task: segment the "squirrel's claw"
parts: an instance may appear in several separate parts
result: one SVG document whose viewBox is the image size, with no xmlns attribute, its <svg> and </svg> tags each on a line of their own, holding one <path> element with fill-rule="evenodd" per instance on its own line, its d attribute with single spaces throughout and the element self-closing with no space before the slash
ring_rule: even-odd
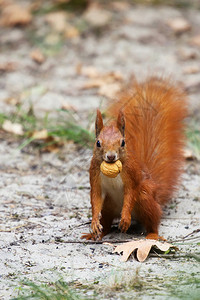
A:
<svg viewBox="0 0 200 300">
<path fill-rule="evenodd" d="M 92 221 L 91 227 L 92 231 L 94 234 L 95 236 L 96 234 L 98 238 L 103 230 L 103 226 L 101 225 L 99 220 L 94 220 L 96 221 Z"/>
<path fill-rule="evenodd" d="M 81 239 L 91 240 L 95 241 L 97 239 L 97 235 L 96 237 L 93 233 L 83 233 L 81 237 Z"/>
<path fill-rule="evenodd" d="M 122 218 L 124 219 L 121 219 L 119 226 L 119 230 L 120 228 L 121 232 L 125 233 L 127 231 L 131 224 L 131 218 L 130 220 L 128 219 Z"/>
<path fill-rule="evenodd" d="M 91 226 L 92 232 L 87 234 L 83 234 L 81 237 L 81 239 L 92 240 L 101 240 L 104 235 L 103 231 L 103 227 L 100 223 L 99 219 L 94 219 L 96 220 L 92 220 Z"/>
</svg>

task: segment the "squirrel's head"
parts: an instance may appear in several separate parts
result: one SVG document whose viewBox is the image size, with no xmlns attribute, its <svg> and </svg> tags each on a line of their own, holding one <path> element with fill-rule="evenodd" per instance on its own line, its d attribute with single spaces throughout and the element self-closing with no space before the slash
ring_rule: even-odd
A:
<svg viewBox="0 0 200 300">
<path fill-rule="evenodd" d="M 103 124 L 103 120 L 101 112 L 97 109 L 96 124 L 95 122 L 96 136 L 96 142 L 94 147 L 94 151 L 97 158 L 101 161 L 105 161 L 111 163 L 115 162 L 119 159 L 123 161 L 123 159 L 125 156 L 125 147 L 126 149 L 125 140 L 125 120 L 124 115 L 121 110 L 118 115 L 117 122 L 115 123 L 112 122 L 111 124 L 104 126 Z"/>
</svg>

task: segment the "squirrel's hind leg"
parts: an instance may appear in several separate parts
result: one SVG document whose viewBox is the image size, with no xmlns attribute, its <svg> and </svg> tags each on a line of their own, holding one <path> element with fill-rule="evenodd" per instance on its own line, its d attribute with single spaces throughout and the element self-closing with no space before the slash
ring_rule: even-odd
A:
<svg viewBox="0 0 200 300">
<path fill-rule="evenodd" d="M 162 210 L 159 204 L 159 203 L 156 202 L 155 197 L 156 193 L 155 192 L 155 187 L 154 183 L 150 180 L 145 180 L 141 184 L 137 201 L 135 208 L 136 215 L 138 219 L 144 226 L 146 230 L 147 234 L 146 238 L 149 239 L 160 239 L 159 235 L 158 234 L 158 229 L 162 213 Z"/>
</svg>

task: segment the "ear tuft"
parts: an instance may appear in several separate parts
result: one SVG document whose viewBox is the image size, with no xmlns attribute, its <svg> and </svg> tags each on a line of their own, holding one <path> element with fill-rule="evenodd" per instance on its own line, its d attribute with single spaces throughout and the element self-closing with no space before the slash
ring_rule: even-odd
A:
<svg viewBox="0 0 200 300">
<path fill-rule="evenodd" d="M 99 135 L 101 130 L 102 130 L 103 126 L 103 120 L 102 115 L 99 109 L 97 109 L 97 113 L 95 125 L 96 135 L 97 138 L 98 136 Z"/>
<path fill-rule="evenodd" d="M 124 138 L 125 132 L 125 121 L 124 112 L 123 114 L 122 110 L 120 110 L 118 116 L 117 122 L 117 126 L 121 133 Z"/>
</svg>

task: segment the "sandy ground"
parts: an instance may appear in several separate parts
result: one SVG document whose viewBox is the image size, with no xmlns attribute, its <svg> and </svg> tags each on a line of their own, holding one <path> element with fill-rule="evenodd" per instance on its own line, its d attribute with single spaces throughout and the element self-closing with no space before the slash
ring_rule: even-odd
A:
<svg viewBox="0 0 200 300">
<path fill-rule="evenodd" d="M 87 286 L 83 291 L 88 298 L 93 296 L 93 291 L 87 287 L 91 286 L 100 294 L 95 296 L 100 299 L 197 299 L 200 292 L 196 282 L 200 279 L 199 262 L 194 256 L 199 253 L 200 231 L 200 165 L 196 160 L 187 162 L 179 192 L 165 209 L 159 233 L 179 247 L 180 251 L 172 258 L 153 256 L 142 264 L 131 258 L 127 263 L 122 263 L 119 256 L 112 254 L 112 248 L 103 244 L 83 243 L 80 237 L 83 232 L 88 232 L 91 219 L 88 168 L 92 154 L 91 150 L 79 148 L 70 143 L 65 145 L 59 154 L 49 153 L 39 153 L 30 146 L 21 151 L 17 150 L 19 143 L 1 133 L 0 154 L 0 224 L 0 299 L 10 299 L 18 295 L 22 280 L 31 280 L 37 282 L 53 282 L 61 278 L 70 284 L 76 284 Z M 0 28 L 1 42 L 0 61 L 5 62 L 13 61 L 17 66 L 16 70 L 2 74 L 0 84 L 0 107 L 2 112 L 9 113 L 15 109 L 7 99 L 18 96 L 25 108 L 31 103 L 37 116 L 41 117 L 48 111 L 53 114 L 61 106 L 63 99 L 77 108 L 81 124 L 88 124 L 88 117 L 102 103 L 103 97 L 98 95 L 96 89 L 82 91 L 81 86 L 87 79 L 83 76 L 77 75 L 77 64 L 92 66 L 102 72 L 120 72 L 127 79 L 134 74 L 140 79 L 149 74 L 165 74 L 171 76 L 185 87 L 189 95 L 190 115 L 197 118 L 200 111 L 199 95 L 200 91 L 200 48 L 192 43 L 192 39 L 200 33 L 200 11 L 192 8 L 182 10 L 170 7 L 155 7 L 130 6 L 119 10 L 110 7 L 111 22 L 98 34 L 94 32 L 64 42 L 59 52 L 53 56 L 49 56 L 41 66 L 30 60 L 29 54 L 33 46 L 30 36 L 33 29 L 25 30 L 21 28 Z M 191 29 L 178 35 L 167 25 L 169 19 L 183 17 L 189 22 Z M 140 233 L 135 234 L 131 231 L 127 234 L 121 234 L 115 225 L 112 232 L 104 240 L 114 242 L 140 237 Z M 42 16 L 36 16 L 33 24 L 34 32 L 42 31 Z M 133 281 L 139 277 L 140 287 L 128 288 L 129 282 Z M 126 283 L 127 288 L 122 287 Z"/>
</svg>

